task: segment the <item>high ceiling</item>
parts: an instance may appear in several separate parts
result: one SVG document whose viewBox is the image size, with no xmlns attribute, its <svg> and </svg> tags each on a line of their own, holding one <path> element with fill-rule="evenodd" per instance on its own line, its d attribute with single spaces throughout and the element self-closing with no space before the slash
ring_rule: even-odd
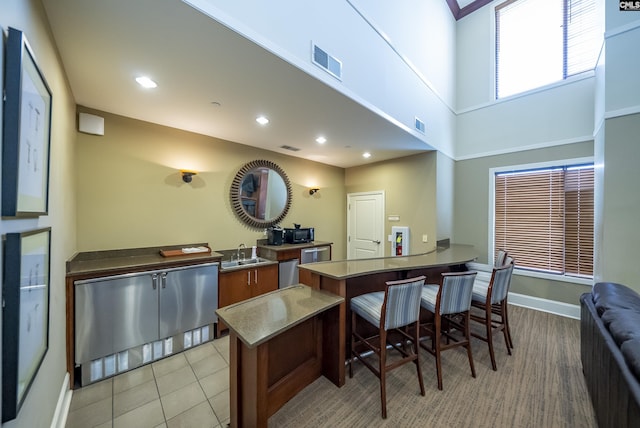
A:
<svg viewBox="0 0 640 428">
<path fill-rule="evenodd" d="M 115 0 L 101 1 L 71 0 L 42 0 L 77 104 L 86 107 L 218 138 L 344 168 L 418 153 L 431 149 L 425 142 L 318 80 L 178 0 Z M 140 88 L 132 78 L 141 74 L 151 74 L 159 86 L 151 91 Z M 254 119 L 263 113 L 272 121 L 266 126 L 259 126 Z M 327 137 L 327 143 L 320 145 L 314 140 L 319 134 Z M 361 156 L 365 150 L 373 154 L 368 160 Z M 459 10 L 470 0 L 459 0 Z M 300 149 L 296 151 L 282 149 L 283 145 Z"/>
</svg>

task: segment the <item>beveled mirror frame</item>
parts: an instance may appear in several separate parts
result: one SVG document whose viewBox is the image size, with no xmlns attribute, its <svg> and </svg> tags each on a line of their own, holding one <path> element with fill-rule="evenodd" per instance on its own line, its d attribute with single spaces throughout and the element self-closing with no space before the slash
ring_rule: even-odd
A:
<svg viewBox="0 0 640 428">
<path fill-rule="evenodd" d="M 239 219 L 249 226 L 256 228 L 265 228 L 273 226 L 281 222 L 288 212 L 290 208 L 292 199 L 292 191 L 290 182 L 285 172 L 276 164 L 270 161 L 264 160 L 254 160 L 242 166 L 235 176 L 231 185 L 230 192 L 230 200 L 232 208 Z M 243 180 L 248 172 L 257 168 L 267 168 L 276 172 L 283 179 L 286 189 L 286 200 L 285 205 L 281 213 L 275 217 L 263 220 L 252 216 L 244 210 L 240 196 L 240 191 Z"/>
</svg>

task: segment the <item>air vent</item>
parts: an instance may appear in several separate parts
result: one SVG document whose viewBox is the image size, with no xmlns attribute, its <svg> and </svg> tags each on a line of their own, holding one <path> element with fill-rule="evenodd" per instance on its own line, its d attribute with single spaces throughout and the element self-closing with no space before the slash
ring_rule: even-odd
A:
<svg viewBox="0 0 640 428">
<path fill-rule="evenodd" d="M 298 148 L 287 145 L 283 145 L 279 147 L 286 150 L 287 150 L 296 152 L 301 150 Z"/>
<path fill-rule="evenodd" d="M 342 65 L 341 61 L 330 55 L 319 47 L 312 43 L 312 62 L 329 73 L 330 74 L 340 80 L 341 80 L 342 70 Z"/>
<path fill-rule="evenodd" d="M 418 118 L 416 116 L 415 121 L 415 129 L 420 132 L 424 134 L 425 132 L 425 123 Z"/>
</svg>

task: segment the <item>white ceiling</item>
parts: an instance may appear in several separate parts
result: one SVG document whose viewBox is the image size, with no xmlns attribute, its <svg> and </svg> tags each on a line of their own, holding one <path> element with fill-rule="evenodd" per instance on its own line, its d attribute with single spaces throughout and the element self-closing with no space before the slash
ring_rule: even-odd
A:
<svg viewBox="0 0 640 428">
<path fill-rule="evenodd" d="M 42 0 L 77 104 L 99 110 L 193 132 L 344 168 L 405 156 L 429 150 L 424 142 L 356 102 L 178 0 L 117 0 L 97 1 L 75 0 Z M 143 90 L 133 79 L 142 74 L 151 76 L 160 85 L 155 90 Z M 272 122 L 263 128 L 254 119 L 261 114 L 267 115 Z M 327 136 L 327 143 L 321 146 L 313 140 L 320 134 Z M 281 149 L 282 144 L 298 148 L 297 152 Z M 373 154 L 368 160 L 361 156 L 366 150 Z"/>
</svg>

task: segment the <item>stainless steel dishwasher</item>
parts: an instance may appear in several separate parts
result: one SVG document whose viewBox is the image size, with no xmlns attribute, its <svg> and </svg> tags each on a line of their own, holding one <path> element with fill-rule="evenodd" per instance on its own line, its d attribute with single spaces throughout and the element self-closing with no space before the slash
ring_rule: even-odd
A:
<svg viewBox="0 0 640 428">
<path fill-rule="evenodd" d="M 295 258 L 290 260 L 280 262 L 278 268 L 279 266 L 279 288 L 284 288 L 299 283 L 299 276 L 298 271 L 299 259 Z"/>
<path fill-rule="evenodd" d="M 75 281 L 75 364 L 81 367 L 81 377 L 84 384 L 127 370 L 168 355 L 213 338 L 214 325 L 217 321 L 216 311 L 218 304 L 218 263 L 203 264 L 169 269 L 156 270 Z"/>
<path fill-rule="evenodd" d="M 330 261 L 331 257 L 331 246 L 319 246 L 318 247 L 306 248 L 301 250 L 301 263 L 309 263 L 325 261 Z"/>
</svg>

